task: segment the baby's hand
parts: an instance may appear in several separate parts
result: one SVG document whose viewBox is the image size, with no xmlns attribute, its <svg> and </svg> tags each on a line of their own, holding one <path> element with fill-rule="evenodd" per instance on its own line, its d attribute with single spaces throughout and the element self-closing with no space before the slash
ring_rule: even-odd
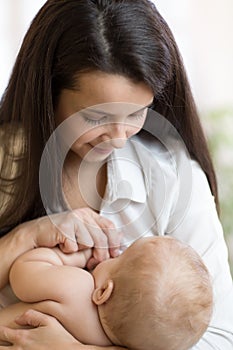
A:
<svg viewBox="0 0 233 350">
<path fill-rule="evenodd" d="M 55 247 L 57 248 L 53 248 L 54 252 L 58 255 L 64 265 L 67 265 L 82 268 L 86 267 L 86 265 L 89 259 L 91 258 L 92 254 L 92 249 L 90 248 L 88 248 L 78 251 L 74 253 L 66 253 L 62 252 L 59 248 Z"/>
</svg>

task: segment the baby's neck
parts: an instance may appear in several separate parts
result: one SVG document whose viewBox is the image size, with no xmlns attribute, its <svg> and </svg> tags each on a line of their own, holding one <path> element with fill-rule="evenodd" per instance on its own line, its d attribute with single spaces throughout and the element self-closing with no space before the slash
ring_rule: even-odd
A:
<svg viewBox="0 0 233 350">
<path fill-rule="evenodd" d="M 99 318 L 102 328 L 105 333 L 106 336 L 111 343 L 112 344 L 120 346 L 123 346 L 118 340 L 114 334 L 112 332 L 105 320 L 106 320 L 105 314 L 104 311 L 104 305 L 101 305 L 97 307 L 98 312 L 99 316 Z"/>
</svg>

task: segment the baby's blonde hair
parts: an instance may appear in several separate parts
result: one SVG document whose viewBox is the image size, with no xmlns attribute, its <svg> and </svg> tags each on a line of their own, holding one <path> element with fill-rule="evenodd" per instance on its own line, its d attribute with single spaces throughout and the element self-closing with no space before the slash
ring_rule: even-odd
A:
<svg viewBox="0 0 233 350">
<path fill-rule="evenodd" d="M 118 344 L 134 350 L 186 350 L 195 344 L 206 330 L 212 314 L 212 290 L 210 278 L 207 269 L 198 254 L 189 246 L 175 239 L 168 237 L 149 237 L 144 239 L 145 243 L 137 253 L 127 259 L 122 270 L 114 271 L 112 278 L 114 282 L 114 291 L 110 300 L 102 306 L 102 321 Z"/>
</svg>

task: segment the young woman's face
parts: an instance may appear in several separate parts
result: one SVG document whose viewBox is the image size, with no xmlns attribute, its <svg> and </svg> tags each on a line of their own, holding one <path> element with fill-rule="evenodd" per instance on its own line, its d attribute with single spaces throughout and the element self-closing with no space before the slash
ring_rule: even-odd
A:
<svg viewBox="0 0 233 350">
<path fill-rule="evenodd" d="M 140 131 L 144 124 L 147 112 L 147 107 L 153 102 L 153 92 L 145 83 L 135 83 L 123 76 L 103 73 L 103 72 L 96 71 L 82 74 L 79 78 L 77 90 L 62 90 L 55 113 L 56 123 L 58 125 L 64 121 L 68 121 L 68 118 L 72 115 L 77 115 L 77 128 L 78 135 L 77 139 L 71 148 L 73 152 L 81 158 L 90 161 L 102 161 L 107 158 L 114 149 L 124 147 L 126 140 Z"/>
</svg>

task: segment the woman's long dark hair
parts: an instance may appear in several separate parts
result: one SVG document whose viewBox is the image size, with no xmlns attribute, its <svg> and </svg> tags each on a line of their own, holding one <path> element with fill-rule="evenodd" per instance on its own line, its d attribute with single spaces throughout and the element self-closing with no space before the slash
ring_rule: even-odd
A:
<svg viewBox="0 0 233 350">
<path fill-rule="evenodd" d="M 1 101 L 0 110 L 0 128 L 6 131 L 2 134 L 4 153 L 0 183 L 0 194 L 9 193 L 0 220 L 0 228 L 13 227 L 19 223 L 45 214 L 40 196 L 38 176 L 40 159 L 46 142 L 55 128 L 54 113 L 56 102 L 62 89 L 74 89 L 80 73 L 96 70 L 124 75 L 135 82 L 144 82 L 154 90 L 154 101 L 155 109 L 172 123 L 181 135 L 192 158 L 197 160 L 206 174 L 217 205 L 218 199 L 216 179 L 206 142 L 180 55 L 172 34 L 166 23 L 152 3 L 148 0 L 48 0 L 35 17 L 26 35 L 16 61 L 9 84 Z M 17 155 L 17 142 L 20 131 L 24 136 L 24 141 L 21 145 L 20 155 Z"/>
</svg>

